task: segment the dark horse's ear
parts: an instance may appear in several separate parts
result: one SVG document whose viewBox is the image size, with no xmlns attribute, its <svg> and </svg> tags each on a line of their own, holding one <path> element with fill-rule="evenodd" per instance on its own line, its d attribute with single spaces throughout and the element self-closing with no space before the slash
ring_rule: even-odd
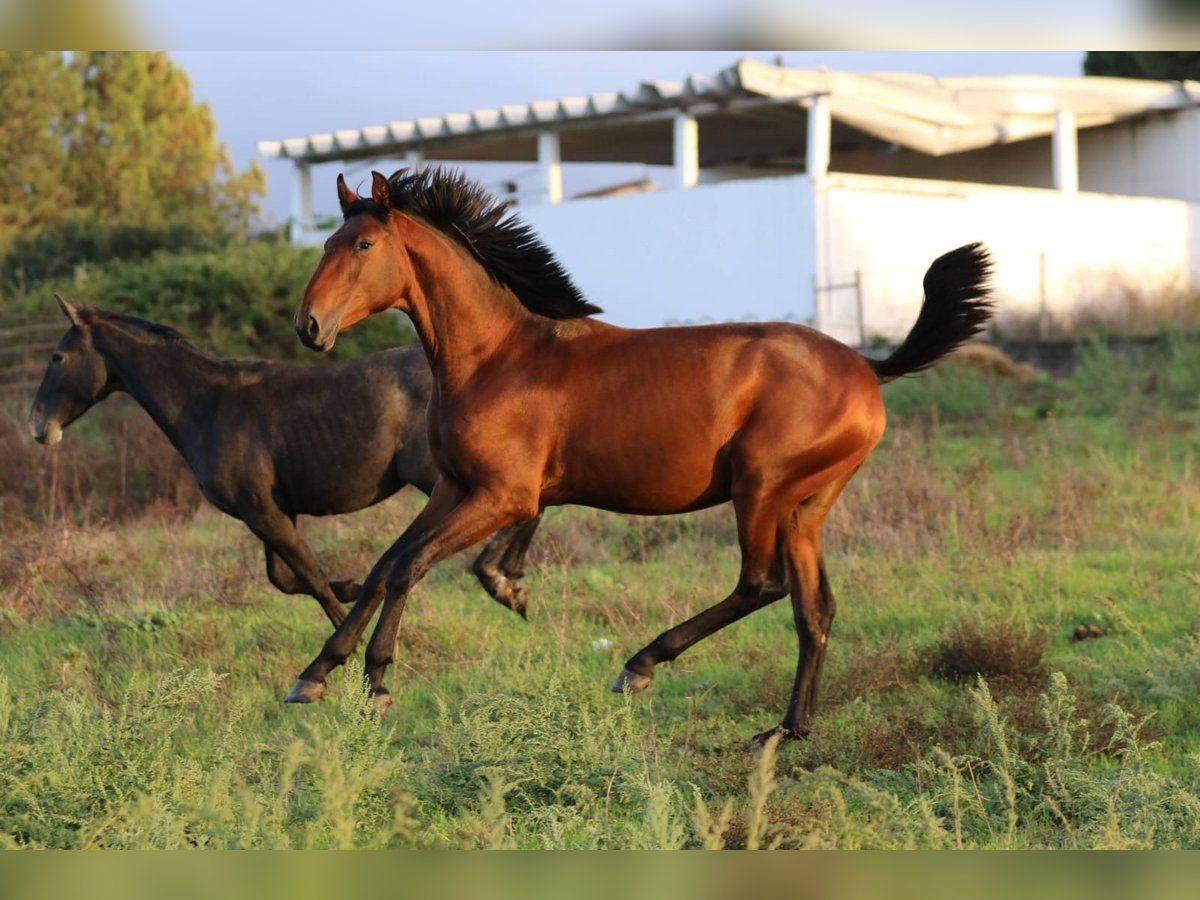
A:
<svg viewBox="0 0 1200 900">
<path fill-rule="evenodd" d="M 353 190 L 348 187 L 342 174 L 339 174 L 337 178 L 337 188 L 339 203 L 344 216 L 347 212 L 349 207 L 360 199 Z"/>
<path fill-rule="evenodd" d="M 377 171 L 372 171 L 372 198 L 375 203 L 385 210 L 390 210 L 392 207 L 392 202 L 389 184 L 387 178 Z"/>
<path fill-rule="evenodd" d="M 79 310 L 76 306 L 56 292 L 54 296 L 64 314 L 75 326 L 83 328 L 84 323 Z"/>
</svg>

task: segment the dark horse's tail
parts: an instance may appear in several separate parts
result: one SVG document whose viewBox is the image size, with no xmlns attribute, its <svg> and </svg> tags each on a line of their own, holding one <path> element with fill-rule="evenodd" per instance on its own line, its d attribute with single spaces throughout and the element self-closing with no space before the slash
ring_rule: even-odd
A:
<svg viewBox="0 0 1200 900">
<path fill-rule="evenodd" d="M 900 346 L 883 361 L 870 361 L 881 383 L 928 368 L 980 331 L 992 316 L 989 280 L 992 269 L 990 256 L 982 243 L 972 243 L 946 253 L 931 264 L 923 280 L 924 299 L 916 322 Z"/>
</svg>

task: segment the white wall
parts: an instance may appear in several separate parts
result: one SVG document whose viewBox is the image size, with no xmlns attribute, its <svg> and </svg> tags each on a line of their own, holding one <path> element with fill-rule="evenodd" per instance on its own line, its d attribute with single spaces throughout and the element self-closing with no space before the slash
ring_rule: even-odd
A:
<svg viewBox="0 0 1200 900">
<path fill-rule="evenodd" d="M 1063 319 L 1078 305 L 1117 299 L 1130 289 L 1146 293 L 1184 288 L 1200 280 L 1200 235 L 1194 227 L 1200 206 L 1182 201 L 1093 194 L 1066 195 L 1052 191 L 863 176 L 830 175 L 823 202 L 828 230 L 820 277 L 825 281 L 852 280 L 856 269 L 861 270 L 866 334 L 898 338 L 908 331 L 919 308 L 923 272 L 939 254 L 973 240 L 983 240 L 991 247 L 996 265 L 996 292 L 998 315 L 1036 316 L 1042 308 L 1039 267 L 1044 257 L 1046 310 Z M 832 304 L 826 330 L 843 340 L 857 340 L 858 326 L 852 291 L 831 294 Z"/>
<path fill-rule="evenodd" d="M 562 262 L 586 296 L 605 310 L 603 319 L 626 327 L 653 327 L 669 321 L 736 320 L 743 318 L 806 320 L 813 315 L 812 286 L 814 259 L 812 184 L 806 176 L 792 176 L 698 186 L 692 189 L 580 200 L 554 205 L 521 206 L 516 212 L 532 225 Z"/>
<path fill-rule="evenodd" d="M 1079 132 L 1080 188 L 1089 191 L 1176 198 L 1200 203 L 1200 108 L 1187 108 L 1182 110 Z"/>
</svg>

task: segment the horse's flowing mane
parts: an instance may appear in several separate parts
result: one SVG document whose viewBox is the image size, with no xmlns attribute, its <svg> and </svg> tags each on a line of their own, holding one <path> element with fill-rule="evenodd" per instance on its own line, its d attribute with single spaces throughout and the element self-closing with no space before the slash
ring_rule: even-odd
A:
<svg viewBox="0 0 1200 900">
<path fill-rule="evenodd" d="M 420 173 L 401 168 L 389 178 L 392 207 L 399 212 L 417 217 L 439 230 L 468 250 L 496 282 L 509 288 L 526 308 L 537 314 L 554 319 L 582 318 L 602 311 L 586 300 L 552 252 L 526 223 L 509 211 L 509 205 L 460 172 L 434 167 Z M 366 212 L 384 219 L 386 212 L 366 196 L 344 209 L 346 218 Z"/>
<path fill-rule="evenodd" d="M 140 318 L 130 314 L 105 310 L 98 307 L 84 307 L 79 311 L 94 324 L 100 322 L 109 324 L 128 335 L 162 345 L 181 348 L 213 362 L 244 364 L 245 361 L 227 360 L 195 344 L 179 331 L 167 325 Z"/>
<path fill-rule="evenodd" d="M 127 329 L 160 339 L 169 343 L 180 343 L 188 345 L 193 349 L 201 349 L 191 344 L 184 334 L 169 326 L 140 318 L 131 314 L 108 311 L 95 307 L 88 307 L 85 312 L 101 320 L 122 326 Z"/>
</svg>

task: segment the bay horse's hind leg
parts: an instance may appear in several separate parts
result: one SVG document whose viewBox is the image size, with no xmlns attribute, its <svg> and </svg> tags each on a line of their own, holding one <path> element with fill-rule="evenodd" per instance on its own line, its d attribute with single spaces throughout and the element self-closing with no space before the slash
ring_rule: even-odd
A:
<svg viewBox="0 0 1200 900">
<path fill-rule="evenodd" d="M 777 732 L 788 738 L 803 737 L 809 733 L 816 704 L 819 683 L 836 606 L 826 573 L 821 544 L 821 530 L 827 513 L 853 472 L 821 490 L 798 506 L 787 525 L 787 558 L 791 583 L 793 614 L 799 642 L 797 671 L 789 705 L 779 728 L 759 734 L 756 739 L 760 741 Z"/>
<path fill-rule="evenodd" d="M 490 538 L 472 565 L 472 571 L 485 589 L 497 602 L 526 618 L 529 589 L 518 581 L 523 577 L 525 557 L 532 538 L 540 523 L 540 514 L 532 518 L 503 528 Z"/>
<path fill-rule="evenodd" d="M 691 646 L 715 632 L 787 595 L 788 577 L 781 547 L 777 545 L 779 514 L 766 501 L 766 497 L 734 498 L 734 506 L 738 521 L 739 542 L 742 550 L 742 566 L 738 583 L 733 592 L 722 601 L 663 633 L 629 660 L 610 688 L 614 691 L 634 693 L 648 688 L 652 683 L 654 666 L 673 660 Z"/>
</svg>

